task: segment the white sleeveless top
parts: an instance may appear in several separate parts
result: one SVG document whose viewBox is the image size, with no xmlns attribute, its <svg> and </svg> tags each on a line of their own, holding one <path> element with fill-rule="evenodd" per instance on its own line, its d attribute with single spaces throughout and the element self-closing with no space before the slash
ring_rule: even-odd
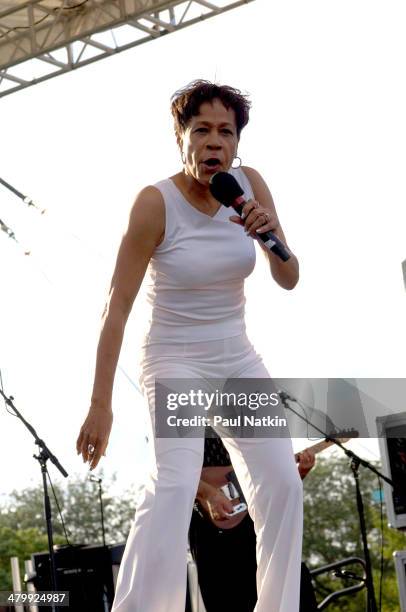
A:
<svg viewBox="0 0 406 612">
<path fill-rule="evenodd" d="M 245 333 L 245 309 L 244 280 L 253 271 L 255 264 L 255 248 L 253 239 L 245 234 L 243 227 L 229 221 L 229 216 L 236 213 L 232 209 L 222 205 L 213 217 L 199 211 L 189 203 L 171 179 L 165 179 L 155 184 L 162 194 L 165 204 L 165 238 L 155 250 L 149 264 L 149 283 L 146 288 L 148 302 L 152 308 L 149 330 L 144 339 L 144 346 L 162 342 L 168 343 L 201 341 L 221 339 Z M 229 172 L 234 175 L 244 191 L 245 199 L 255 198 L 248 179 L 242 170 L 230 168 Z"/>
</svg>

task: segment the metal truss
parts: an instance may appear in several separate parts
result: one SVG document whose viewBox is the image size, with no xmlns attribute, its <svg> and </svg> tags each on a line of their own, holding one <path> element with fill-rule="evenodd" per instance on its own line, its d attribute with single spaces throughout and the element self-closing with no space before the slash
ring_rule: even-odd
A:
<svg viewBox="0 0 406 612">
<path fill-rule="evenodd" d="M 30 0 L 23 2 L 19 0 L 0 0 L 0 97 L 4 96 L 154 39 L 245 4 L 254 0 L 174 0 L 165 2 L 158 0 Z"/>
</svg>

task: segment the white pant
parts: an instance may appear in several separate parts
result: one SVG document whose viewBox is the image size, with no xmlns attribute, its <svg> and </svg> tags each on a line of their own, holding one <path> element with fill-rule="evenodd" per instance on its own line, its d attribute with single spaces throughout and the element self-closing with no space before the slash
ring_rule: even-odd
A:
<svg viewBox="0 0 406 612">
<path fill-rule="evenodd" d="M 204 445 L 204 438 L 154 438 L 156 463 L 152 469 L 140 500 L 126 545 L 118 577 L 112 612 L 185 612 L 187 555 L 187 537 L 191 514 L 202 468 Z M 302 484 L 295 463 L 291 440 L 287 438 L 224 438 L 223 440 L 246 498 L 257 536 L 257 581 L 258 601 L 254 612 L 299 612 L 300 571 L 302 538 Z M 258 378 L 269 378 L 269 373 L 245 334 L 229 338 L 203 342 L 149 345 L 144 352 L 140 382 L 148 398 L 152 422 L 155 418 L 154 391 L 155 378 Z M 221 576 L 213 588 L 232 588 L 232 585 L 222 585 Z"/>
</svg>

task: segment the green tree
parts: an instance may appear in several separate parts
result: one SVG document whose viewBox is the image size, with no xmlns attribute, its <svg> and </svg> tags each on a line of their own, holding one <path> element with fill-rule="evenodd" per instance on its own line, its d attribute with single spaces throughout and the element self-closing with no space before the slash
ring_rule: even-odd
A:
<svg viewBox="0 0 406 612">
<path fill-rule="evenodd" d="M 0 558 L 0 590 L 11 589 L 10 556 L 16 556 L 20 558 L 22 576 L 24 574 L 23 561 L 31 556 L 32 552 L 42 552 L 48 549 L 47 531 L 44 517 L 42 484 L 21 491 L 13 490 L 0 508 L 0 535 L 1 539 Z M 64 522 L 69 543 L 74 544 L 102 544 L 102 534 L 98 484 L 85 479 L 80 475 L 74 475 L 69 481 L 55 482 L 53 487 Z M 106 544 L 115 544 L 126 540 L 135 512 L 135 491 L 131 489 L 118 496 L 112 496 L 109 492 L 116 482 L 116 475 L 108 481 L 103 479 L 103 502 L 106 539 Z M 49 493 L 52 512 L 54 540 L 54 544 L 67 544 L 60 514 L 50 486 Z M 98 473 L 103 478 L 103 470 Z"/>
<path fill-rule="evenodd" d="M 304 482 L 304 526 L 303 557 L 312 568 L 335 562 L 351 556 L 364 557 L 356 501 L 354 480 L 348 459 L 344 456 L 333 455 L 327 458 L 322 457 L 318 459 L 316 466 Z M 360 483 L 363 497 L 369 547 L 373 569 L 376 595 L 379 603 L 380 555 L 381 530 L 380 525 L 380 504 L 373 501 L 372 492 L 378 488 L 378 479 L 370 470 L 360 467 Z M 402 550 L 406 548 L 405 534 L 393 529 L 388 528 L 384 506 L 384 572 L 382 609 L 386 612 L 399 612 L 399 602 L 395 570 L 392 555 L 394 550 Z M 332 611 L 359 612 L 365 609 L 365 590 L 354 595 L 339 599 L 337 603 L 327 608 Z M 328 577 L 317 578 L 318 600 L 327 593 L 350 585 L 354 582 L 343 583 L 339 580 Z M 360 566 L 353 566 L 352 570 L 360 576 Z"/>
<path fill-rule="evenodd" d="M 363 556 L 355 494 L 354 481 L 347 457 L 334 455 L 327 458 L 319 458 L 316 466 L 304 482 L 305 502 L 303 557 L 311 568 L 334 562 L 350 556 Z M 21 491 L 13 491 L 0 509 L 0 590 L 11 589 L 10 556 L 18 556 L 22 562 L 33 553 L 47 550 L 46 525 L 43 516 L 43 492 L 41 485 Z M 101 543 L 100 513 L 97 484 L 76 475 L 67 482 L 55 483 L 54 487 L 66 526 L 70 543 L 90 544 Z M 107 493 L 116 480 L 114 475 L 111 482 L 103 482 L 106 536 L 107 543 L 117 543 L 126 540 L 134 515 L 136 494 L 132 489 L 115 497 Z M 374 574 L 375 589 L 379 602 L 380 556 L 381 544 L 380 505 L 373 501 L 372 492 L 378 488 L 377 478 L 368 470 L 360 467 L 360 477 L 365 509 L 369 545 Z M 384 570 L 382 611 L 387 612 L 398 612 L 399 604 L 397 584 L 392 555 L 395 550 L 402 550 L 406 548 L 405 534 L 387 527 L 387 520 L 384 514 Z M 365 609 L 365 590 L 353 596 L 341 599 L 329 608 L 332 612 L 360 612 Z M 343 585 L 342 581 L 327 577 L 317 579 L 318 600 L 327 593 L 349 585 Z M 59 515 L 50 490 L 53 519 L 55 543 L 66 543 Z"/>
<path fill-rule="evenodd" d="M 31 554 L 37 552 L 47 550 L 48 546 L 47 536 L 45 535 L 36 528 L 22 529 L 13 529 L 9 527 L 0 526 L 0 590 L 12 590 L 12 584 L 10 562 L 10 558 L 15 556 L 19 558 L 20 572 L 23 578 L 25 571 L 24 564 L 24 560 L 30 558 Z M 59 536 L 55 536 L 55 544 L 61 544 L 64 540 Z"/>
</svg>

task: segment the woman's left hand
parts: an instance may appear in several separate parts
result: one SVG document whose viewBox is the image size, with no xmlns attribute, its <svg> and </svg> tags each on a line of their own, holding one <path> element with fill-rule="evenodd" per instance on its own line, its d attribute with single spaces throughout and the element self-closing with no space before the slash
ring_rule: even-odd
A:
<svg viewBox="0 0 406 612">
<path fill-rule="evenodd" d="M 234 215 L 229 217 L 230 221 L 243 226 L 247 234 L 256 239 L 258 233 L 269 231 L 275 232 L 279 225 L 278 219 L 275 213 L 268 208 L 262 207 L 258 201 L 254 200 L 249 200 L 243 205 L 242 216 Z"/>
</svg>

